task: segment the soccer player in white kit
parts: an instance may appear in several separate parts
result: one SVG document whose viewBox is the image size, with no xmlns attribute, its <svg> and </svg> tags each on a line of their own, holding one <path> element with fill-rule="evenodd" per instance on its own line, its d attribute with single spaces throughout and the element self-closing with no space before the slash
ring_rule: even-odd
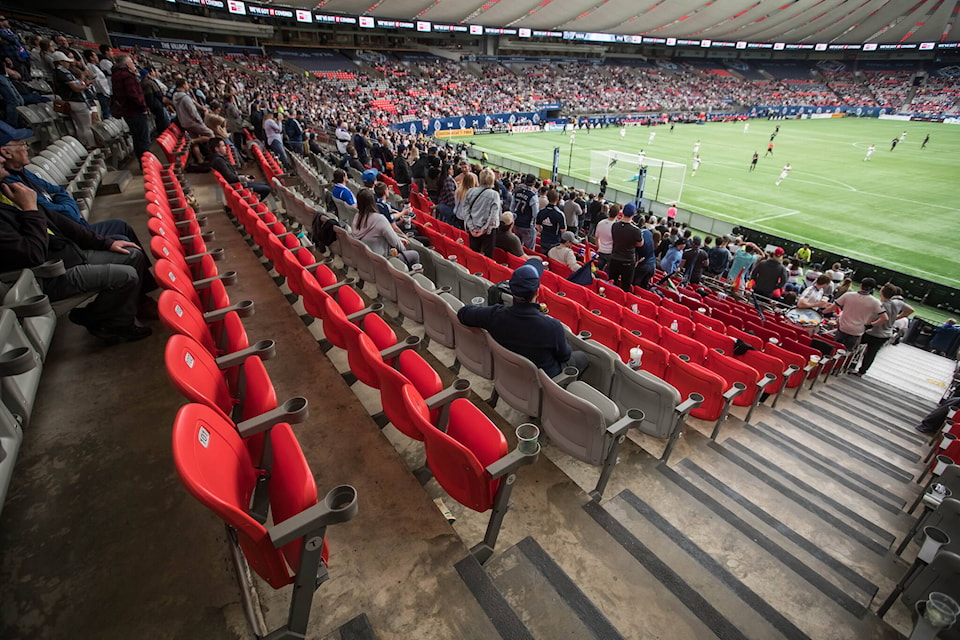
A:
<svg viewBox="0 0 960 640">
<path fill-rule="evenodd" d="M 865 161 L 869 161 L 876 148 L 874 144 L 871 144 L 869 147 L 863 160 Z"/>
<path fill-rule="evenodd" d="M 745 120 L 744 125 L 743 132 L 744 134 L 748 133 L 749 129 L 749 122 Z"/>
<path fill-rule="evenodd" d="M 696 175 L 698 169 L 702 161 L 698 153 L 693 160 L 693 166 L 692 170 L 691 177 Z"/>
<path fill-rule="evenodd" d="M 652 130 L 651 130 L 649 134 L 648 140 L 648 144 L 652 144 L 655 138 L 656 132 Z"/>
<path fill-rule="evenodd" d="M 699 152 L 701 144 L 700 140 L 697 140 L 694 145 L 693 148 L 693 155 L 696 156 Z"/>
<path fill-rule="evenodd" d="M 793 168 L 791 166 L 788 162 L 783 168 L 776 182 L 776 185 L 779 186 L 783 180 L 785 180 Z"/>
<path fill-rule="evenodd" d="M 626 130 L 625 126 L 622 126 L 620 130 L 620 135 L 621 139 L 624 139 L 626 134 Z"/>
</svg>

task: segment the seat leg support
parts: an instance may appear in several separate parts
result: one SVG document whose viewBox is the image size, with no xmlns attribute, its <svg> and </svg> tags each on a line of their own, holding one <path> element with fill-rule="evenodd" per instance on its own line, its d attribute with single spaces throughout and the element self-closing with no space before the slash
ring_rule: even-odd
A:
<svg viewBox="0 0 960 640">
<path fill-rule="evenodd" d="M 501 483 L 495 499 L 494 504 L 484 537 L 483 541 L 471 548 L 470 552 L 482 566 L 492 555 L 502 524 L 503 519 L 509 509 L 510 497 L 516 478 L 516 473 L 512 472 L 505 477 Z"/>
<path fill-rule="evenodd" d="M 267 635 L 263 640 L 297 640 L 305 638 L 310 615 L 314 592 L 329 576 L 326 568 L 321 561 L 323 542 L 326 527 L 321 527 L 318 531 L 304 536 L 301 551 L 301 558 L 293 588 L 287 624 Z"/>
<path fill-rule="evenodd" d="M 917 558 L 913 563 L 906 573 L 900 579 L 891 593 L 877 611 L 877 616 L 882 619 L 896 599 L 903 591 L 905 585 L 921 566 L 926 564 Z"/>
</svg>

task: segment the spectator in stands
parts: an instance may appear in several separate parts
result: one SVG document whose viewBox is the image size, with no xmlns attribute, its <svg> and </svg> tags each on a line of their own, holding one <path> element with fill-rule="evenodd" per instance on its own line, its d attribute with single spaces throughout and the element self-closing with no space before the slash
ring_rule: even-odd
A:
<svg viewBox="0 0 960 640">
<path fill-rule="evenodd" d="M 830 269 L 824 272 L 827 275 L 831 278 L 834 288 L 838 287 L 846 276 L 846 273 L 839 262 L 835 262 Z"/>
<path fill-rule="evenodd" d="M 641 243 L 636 246 L 636 260 L 637 260 L 633 282 L 637 286 L 646 289 L 650 289 L 650 281 L 654 274 L 656 269 L 656 259 L 655 255 L 656 245 L 653 233 L 646 225 L 640 226 L 642 239 Z"/>
<path fill-rule="evenodd" d="M 894 333 L 894 325 L 897 320 L 908 317 L 915 310 L 903 300 L 902 296 L 898 296 L 898 287 L 888 282 L 880 289 L 880 303 L 884 310 L 885 319 L 874 322 L 873 326 L 863 334 L 861 341 L 866 347 L 858 369 L 855 375 L 862 376 L 869 370 L 881 348 L 890 340 Z"/>
<path fill-rule="evenodd" d="M 548 258 L 563 264 L 568 267 L 571 271 L 575 271 L 581 266 L 578 262 L 576 253 L 574 247 L 580 245 L 577 241 L 577 236 L 571 231 L 564 231 L 560 237 L 561 242 L 550 249 L 547 253 Z"/>
<path fill-rule="evenodd" d="M 88 85 L 82 80 L 76 77 L 70 69 L 71 59 L 61 51 L 56 51 L 51 56 L 51 60 L 56 66 L 54 76 L 54 86 L 56 95 L 69 104 L 71 111 L 71 118 L 74 123 L 79 140 L 89 149 L 96 147 L 92 129 L 92 123 L 90 107 L 85 96 L 85 92 Z"/>
<path fill-rule="evenodd" d="M 537 193 L 535 189 L 536 177 L 532 174 L 527 174 L 524 178 L 523 185 L 516 187 L 513 194 L 514 200 L 512 211 L 515 219 L 515 232 L 527 250 L 534 251 L 537 237 L 536 222 L 539 212 L 539 202 Z"/>
<path fill-rule="evenodd" d="M 438 196 L 436 200 L 436 210 L 441 215 L 441 219 L 450 224 L 454 224 L 454 211 L 457 204 L 457 200 L 458 184 L 451 175 L 452 165 L 445 163 L 441 168 L 441 184 Z"/>
<path fill-rule="evenodd" d="M 219 172 L 228 183 L 237 184 L 256 193 L 261 202 L 271 191 L 271 187 L 265 183 L 256 181 L 255 177 L 251 175 L 238 175 L 227 157 L 228 148 L 227 143 L 223 138 L 216 137 L 210 140 L 210 165 L 213 170 Z"/>
<path fill-rule="evenodd" d="M 656 284 L 660 284 L 667 280 L 670 276 L 677 272 L 685 250 L 687 242 L 685 238 L 679 237 L 670 246 L 661 261 L 661 269 L 666 275 Z"/>
<path fill-rule="evenodd" d="M 412 181 L 410 166 L 407 159 L 407 152 L 406 148 L 400 148 L 393 158 L 393 178 L 398 184 L 401 196 L 405 199 L 410 197 L 410 185 Z"/>
<path fill-rule="evenodd" d="M 99 65 L 99 59 L 97 54 L 94 50 L 88 49 L 83 52 L 84 59 L 86 63 L 85 68 L 87 72 L 90 84 L 96 95 L 100 110 L 101 120 L 109 119 L 111 117 L 110 106 L 110 97 L 112 93 L 111 81 L 104 73 Z"/>
<path fill-rule="evenodd" d="M 540 247 L 542 252 L 548 252 L 551 247 L 559 243 L 561 234 L 566 228 L 565 217 L 562 210 L 559 206 L 559 194 L 556 189 L 550 188 L 546 194 L 547 205 L 538 213 L 536 221 L 538 234 L 540 238 Z"/>
<path fill-rule="evenodd" d="M 753 290 L 757 295 L 772 299 L 779 298 L 782 294 L 782 290 L 789 278 L 788 272 L 782 261 L 784 250 L 780 247 L 776 247 L 772 253 L 755 265 L 753 272 L 754 285 Z"/>
<path fill-rule="evenodd" d="M 729 280 L 734 280 L 741 275 L 744 283 L 753 269 L 753 266 L 761 252 L 758 246 L 751 242 L 743 242 L 733 257 L 730 268 L 726 275 Z"/>
<path fill-rule="evenodd" d="M 75 222 L 90 229 L 97 234 L 113 239 L 133 242 L 142 250 L 143 246 L 130 225 L 122 219 L 110 219 L 91 224 L 82 216 L 78 203 L 63 187 L 48 182 L 25 168 L 30 161 L 29 147 L 22 140 L 24 136 L 29 137 L 29 130 L 19 130 L 24 133 L 16 135 L 0 133 L 0 138 L 8 141 L 0 147 L 0 158 L 8 176 L 3 180 L 8 183 L 22 183 L 35 191 L 40 202 L 43 207 L 69 217 Z"/>
<path fill-rule="evenodd" d="M 457 188 L 454 195 L 455 199 L 452 215 L 449 220 L 448 223 L 460 229 L 464 228 L 464 222 L 466 218 L 465 203 L 467 197 L 467 193 L 478 184 L 477 175 L 470 173 L 463 177 L 460 184 Z M 436 212 L 441 216 L 446 215 L 446 210 L 438 206 Z M 440 219 L 447 221 L 444 217 Z"/>
<path fill-rule="evenodd" d="M 303 155 L 304 131 L 303 127 L 297 117 L 297 112 L 292 109 L 284 119 L 283 124 L 284 134 L 287 140 L 287 144 L 296 154 Z"/>
<path fill-rule="evenodd" d="M 636 267 L 636 248 L 642 244 L 643 240 L 642 232 L 633 222 L 633 218 L 636 213 L 636 206 L 632 202 L 624 205 L 622 212 L 622 218 L 614 223 L 611 228 L 612 248 L 607 268 L 611 283 L 630 293 L 633 284 Z"/>
<path fill-rule="evenodd" d="M 830 305 L 827 292 L 831 285 L 829 277 L 821 273 L 812 285 L 808 286 L 799 296 L 796 303 L 797 308 L 802 309 L 822 309 Z"/>
<path fill-rule="evenodd" d="M 580 221 L 584 214 L 582 207 L 573 194 L 568 194 L 568 198 L 563 205 L 563 210 L 565 221 L 565 225 L 568 230 L 574 231 L 580 229 Z"/>
<path fill-rule="evenodd" d="M 405 251 L 404 247 L 408 241 L 405 236 L 397 234 L 388 218 L 381 214 L 377 208 L 374 192 L 370 189 L 362 188 L 357 196 L 357 203 L 358 211 L 352 226 L 352 236 L 362 242 L 376 254 L 386 257 L 393 255 L 401 257 L 408 267 L 418 262 L 418 255 L 416 251 Z"/>
<path fill-rule="evenodd" d="M 333 188 L 331 193 L 333 198 L 338 199 L 349 205 L 356 206 L 357 202 L 355 197 L 351 190 L 346 185 L 347 180 L 345 171 L 341 169 L 336 169 L 333 174 Z"/>
<path fill-rule="evenodd" d="M 341 122 L 335 133 L 336 144 L 338 152 L 342 155 L 347 154 L 347 145 L 351 142 L 352 138 L 346 122 Z"/>
<path fill-rule="evenodd" d="M 341 167 L 345 169 L 352 168 L 361 173 L 365 171 L 366 169 L 359 159 L 356 150 L 352 144 L 348 144 L 346 153 L 344 155 L 341 159 Z"/>
<path fill-rule="evenodd" d="M 508 211 L 502 213 L 500 217 L 500 224 L 497 232 L 496 241 L 496 247 L 508 253 L 517 257 L 525 257 L 522 244 L 518 236 L 513 232 L 514 222 L 514 217 L 512 213 Z"/>
<path fill-rule="evenodd" d="M 30 53 L 21 41 L 16 33 L 11 29 L 9 21 L 5 16 L 0 16 L 0 59 L 4 58 L 9 58 L 13 65 L 15 70 L 23 77 L 29 77 L 29 69 Z"/>
<path fill-rule="evenodd" d="M 144 153 L 149 150 L 150 144 L 149 112 L 142 86 L 137 76 L 136 68 L 133 58 L 126 54 L 120 54 L 115 61 L 111 78 L 113 110 L 115 116 L 123 118 L 130 130 L 133 143 L 135 156 L 139 160 Z"/>
<path fill-rule="evenodd" d="M 619 215 L 619 207 L 605 204 L 601 204 L 598 215 L 605 215 L 604 219 L 598 221 L 596 227 L 594 234 L 597 245 L 597 253 L 598 257 L 597 264 L 598 269 L 605 271 L 610 259 L 613 247 L 612 228 L 613 225 Z"/>
<path fill-rule="evenodd" d="M 176 80 L 172 100 L 177 116 L 178 123 L 181 129 L 190 134 L 191 138 L 191 150 L 198 165 L 203 165 L 205 161 L 203 154 L 202 146 L 214 137 L 214 133 L 206 126 L 190 91 L 191 86 L 186 78 L 181 77 Z"/>
<path fill-rule="evenodd" d="M 728 240 L 726 237 L 718 237 L 714 246 L 708 252 L 708 260 L 707 273 L 714 277 L 720 277 L 727 272 L 730 260 L 730 254 L 726 247 Z"/>
<path fill-rule="evenodd" d="M 154 120 L 155 137 L 169 126 L 169 117 L 165 104 L 165 95 L 166 91 L 159 81 L 159 74 L 156 69 L 150 66 L 145 66 L 140 73 L 141 79 L 140 83 L 148 109 Z"/>
<path fill-rule="evenodd" d="M 887 321 L 886 313 L 880 302 L 871 295 L 876 285 L 876 281 L 870 277 L 862 279 L 860 291 L 854 292 L 847 292 L 825 308 L 825 314 L 838 308 L 842 311 L 839 316 L 838 327 L 835 340 L 843 345 L 848 353 L 853 352 L 860 342 L 862 335 L 876 324 L 881 324 Z"/>
<path fill-rule="evenodd" d="M 689 247 L 685 250 L 678 269 L 683 275 L 683 283 L 696 285 L 700 284 L 702 274 L 708 263 L 707 253 L 701 247 L 702 242 L 699 236 L 692 236 Z"/>
<path fill-rule="evenodd" d="M 533 258 L 515 270 L 509 281 L 510 292 L 514 299 L 513 305 L 508 307 L 503 305 L 481 306 L 467 305 L 458 310 L 457 317 L 463 325 L 486 329 L 496 342 L 511 351 L 527 358 L 551 377 L 559 375 L 567 365 L 577 367 L 581 376 L 589 365 L 589 359 L 584 351 L 573 352 L 566 340 L 563 325 L 557 320 L 542 312 L 537 301 L 541 275 L 544 269 L 542 260 Z"/>
<path fill-rule="evenodd" d="M 804 243 L 796 252 L 796 256 L 800 261 L 802 266 L 806 264 L 810 261 L 812 253 L 809 244 Z"/>
<path fill-rule="evenodd" d="M 290 169 L 292 166 L 284 148 L 282 139 L 283 131 L 282 125 L 283 117 L 279 111 L 268 112 L 263 124 L 263 128 L 266 140 L 266 145 L 277 157 L 285 168 Z"/>
<path fill-rule="evenodd" d="M 939 406 L 927 414 L 915 428 L 918 432 L 929 434 L 933 434 L 938 432 L 943 427 L 949 413 L 952 409 L 960 408 L 960 396 L 956 396 L 941 401 Z"/>
<path fill-rule="evenodd" d="M 107 44 L 101 44 L 99 47 L 99 65 L 102 72 L 109 78 L 112 74 L 112 70 L 115 62 L 111 47 Z"/>
<path fill-rule="evenodd" d="M 466 193 L 463 209 L 465 214 L 464 221 L 464 228 L 470 234 L 469 241 L 470 248 L 492 259 L 496 241 L 496 233 L 499 226 L 499 219 L 502 211 L 499 191 L 495 187 L 495 174 L 491 169 L 487 168 L 480 172 L 478 179 L 479 184 Z"/>
<path fill-rule="evenodd" d="M 87 292 L 98 294 L 85 308 L 72 310 L 70 320 L 87 328 L 90 333 L 108 343 L 115 343 L 143 339 L 153 332 L 135 321 L 144 294 L 143 285 L 149 275 L 148 266 L 144 253 L 131 242 L 105 238 L 38 202 L 37 193 L 23 183 L 4 183 L 0 188 L 0 270 L 5 271 L 36 267 L 48 261 L 62 260 L 66 272 L 60 276 L 40 279 L 41 286 L 52 302 Z M 0 133 L 0 145 L 7 147 L 14 141 Z M 0 179 L 7 179 L 7 169 L 0 168 Z"/>
<path fill-rule="evenodd" d="M 7 124 L 15 128 L 19 126 L 20 118 L 18 107 L 25 104 L 22 94 L 18 90 L 11 77 L 10 78 L 11 70 L 6 67 L 6 65 L 0 64 L 0 103 L 1 101 L 4 109 L 0 113 L 0 118 Z"/>
<path fill-rule="evenodd" d="M 822 266 L 821 263 L 814 263 L 809 270 L 806 271 L 804 278 L 804 283 L 806 287 L 811 286 L 822 274 L 821 270 Z M 828 296 L 833 286 L 828 275 L 827 280 L 830 284 L 826 292 Z"/>
</svg>

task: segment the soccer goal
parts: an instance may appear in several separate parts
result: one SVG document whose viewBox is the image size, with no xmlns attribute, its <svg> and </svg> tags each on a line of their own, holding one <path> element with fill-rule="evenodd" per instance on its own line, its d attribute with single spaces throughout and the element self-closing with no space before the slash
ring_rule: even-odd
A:
<svg viewBox="0 0 960 640">
<path fill-rule="evenodd" d="M 686 165 L 638 154 L 633 154 L 612 150 L 606 151 L 591 151 L 590 168 L 590 182 L 598 183 L 605 175 L 610 186 L 622 191 L 630 192 L 635 190 L 641 162 L 647 169 L 644 197 L 656 201 L 666 203 L 675 203 L 680 201 L 687 169 Z"/>
</svg>

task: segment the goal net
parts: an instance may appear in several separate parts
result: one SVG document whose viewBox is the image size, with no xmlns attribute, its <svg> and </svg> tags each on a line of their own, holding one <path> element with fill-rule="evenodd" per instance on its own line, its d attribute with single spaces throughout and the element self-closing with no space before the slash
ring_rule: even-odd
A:
<svg viewBox="0 0 960 640">
<path fill-rule="evenodd" d="M 605 175 L 610 187 L 629 193 L 635 192 L 640 163 L 647 168 L 644 197 L 661 203 L 675 203 L 680 201 L 687 169 L 686 165 L 638 154 L 633 154 L 612 150 L 606 151 L 591 151 L 590 166 L 590 181 L 598 184 Z"/>
</svg>

